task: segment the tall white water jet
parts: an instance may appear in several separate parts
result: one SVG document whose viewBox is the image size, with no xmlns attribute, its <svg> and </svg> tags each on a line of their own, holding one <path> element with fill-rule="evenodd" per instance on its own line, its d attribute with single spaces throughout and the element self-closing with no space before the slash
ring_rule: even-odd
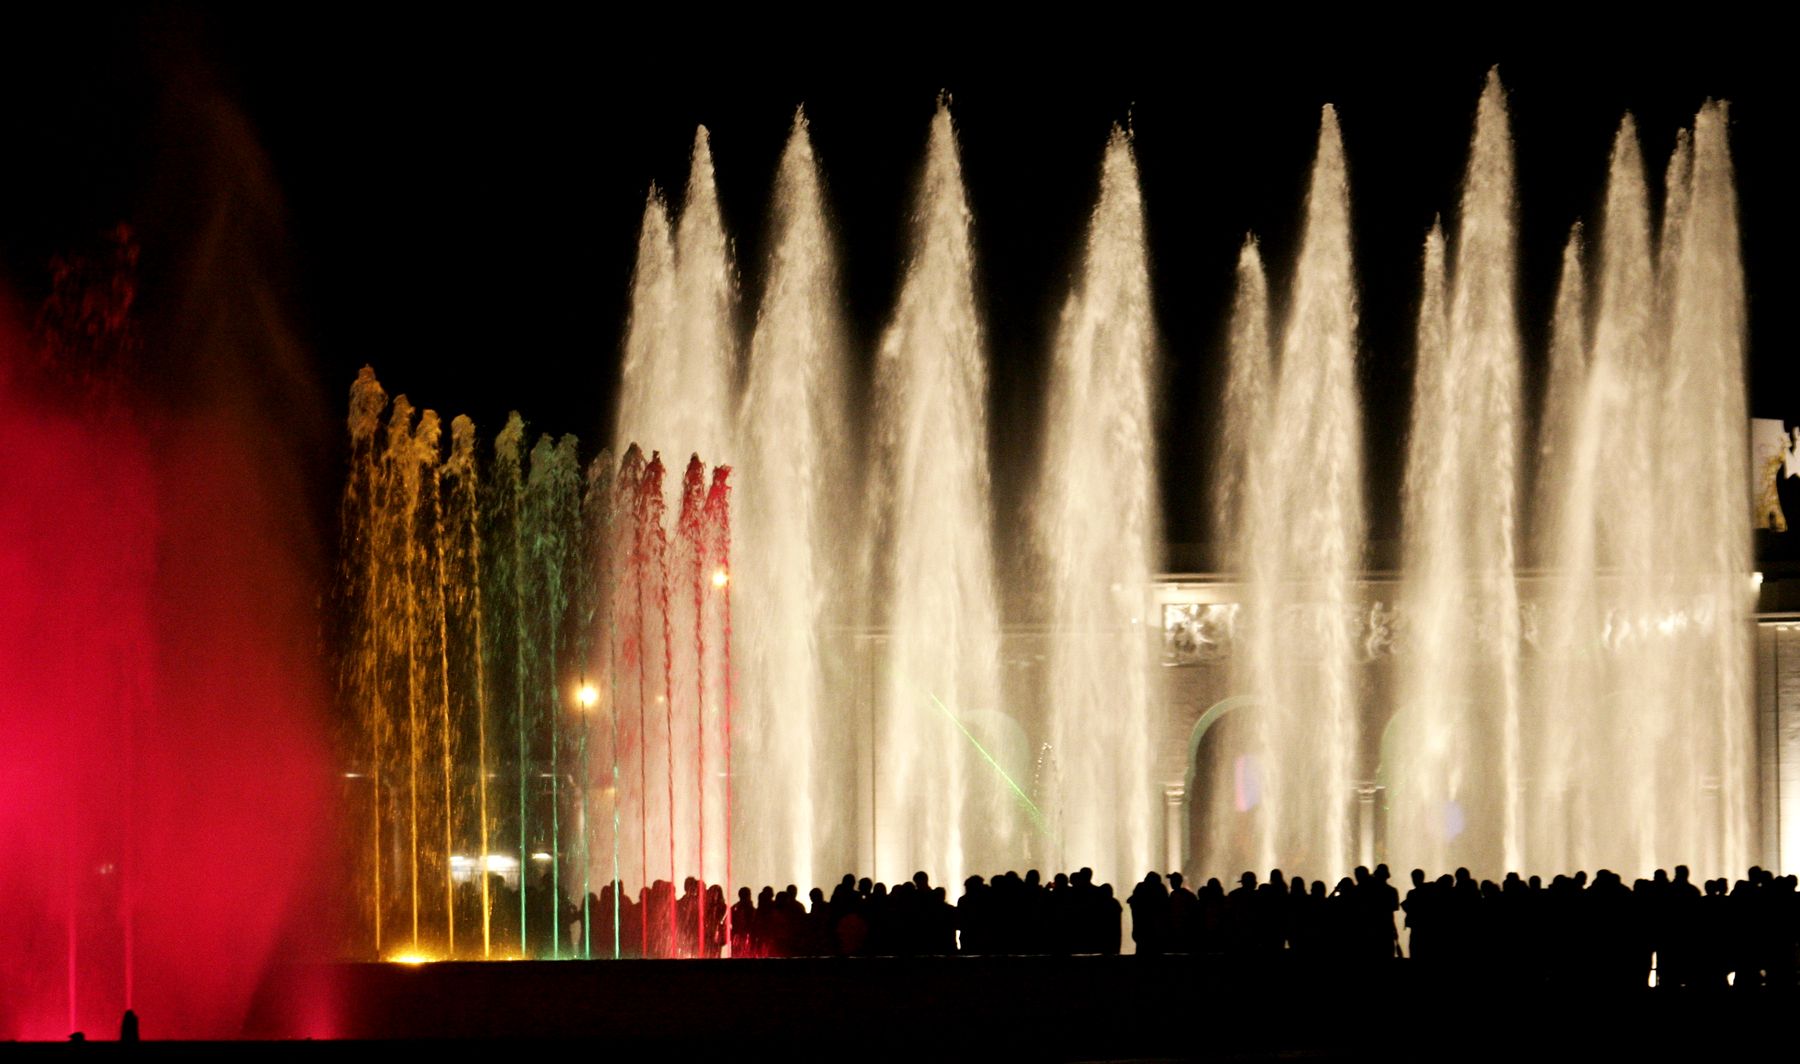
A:
<svg viewBox="0 0 1800 1064">
<path fill-rule="evenodd" d="M 1528 819 L 1531 841 L 1529 856 L 1535 868 L 1571 868 L 1573 818 L 1578 802 L 1575 774 L 1584 733 L 1581 707 L 1595 685 L 1590 674 L 1597 666 L 1591 644 L 1577 641 L 1577 634 L 1598 630 L 1591 600 L 1578 597 L 1593 584 L 1586 572 L 1565 567 L 1578 558 L 1592 565 L 1591 515 L 1575 516 L 1569 509 L 1577 496 L 1591 499 L 1591 481 L 1598 471 L 1590 464 L 1578 475 L 1577 447 L 1588 376 L 1582 227 L 1576 223 L 1565 246 L 1550 332 L 1548 374 L 1540 419 L 1533 520 L 1533 560 L 1550 570 L 1544 597 L 1537 602 L 1537 652 L 1533 673 L 1535 701 L 1531 796 Z"/>
<path fill-rule="evenodd" d="M 728 462 L 733 424 L 731 402 L 735 357 L 734 331 L 735 276 L 719 209 L 707 131 L 702 127 L 696 132 L 689 177 L 678 222 L 671 233 L 669 215 L 658 188 L 650 189 L 640 233 L 623 358 L 621 399 L 614 438 L 619 451 L 633 442 L 671 456 L 701 453 L 710 461 Z M 677 477 L 665 483 L 672 509 Z"/>
<path fill-rule="evenodd" d="M 672 500 L 693 493 L 683 477 L 682 456 L 705 455 L 707 461 L 725 465 L 734 459 L 736 345 L 735 338 L 736 279 L 718 202 L 708 130 L 697 128 L 688 179 L 675 236 L 676 339 L 681 369 L 680 389 L 662 399 L 682 413 L 671 429 L 680 435 L 645 443 L 665 449 L 671 461 L 667 484 L 672 514 L 680 514 Z M 723 749 L 708 749 L 707 737 L 720 733 L 711 724 L 724 718 L 724 661 L 707 654 L 701 640 L 677 639 L 671 643 L 671 704 L 692 709 L 677 715 L 674 731 L 676 764 L 696 769 L 688 785 L 676 787 L 678 876 L 693 874 L 709 884 L 723 880 L 726 838 L 722 825 L 708 826 L 723 815 L 723 787 L 711 787 L 700 768 L 710 761 L 716 771 L 723 768 Z M 709 606 L 706 575 L 695 570 L 693 590 L 671 588 L 671 613 L 682 630 L 699 630 Z M 691 520 L 699 522 L 705 494 L 701 485 Z M 690 573 L 670 574 L 686 583 Z"/>
<path fill-rule="evenodd" d="M 1228 571 L 1241 570 L 1250 554 L 1248 533 L 1254 522 L 1246 520 L 1265 481 L 1251 475 L 1251 463 L 1266 431 L 1272 387 L 1273 363 L 1269 324 L 1269 298 L 1263 262 L 1254 236 L 1247 235 L 1239 253 L 1233 308 L 1229 327 L 1227 380 L 1222 410 L 1223 427 L 1214 474 L 1213 536 L 1224 556 L 1222 567 Z"/>
<path fill-rule="evenodd" d="M 1661 701 L 1653 675 L 1659 665 L 1644 638 L 1653 613 L 1653 529 L 1647 506 L 1654 500 L 1651 428 L 1658 391 L 1652 387 L 1655 292 L 1646 185 L 1635 125 L 1628 115 L 1622 124 L 1613 149 L 1601 236 L 1595 297 L 1598 301 L 1586 391 L 1577 423 L 1553 574 L 1551 606 L 1555 700 L 1545 712 L 1575 716 L 1577 737 L 1569 772 L 1571 799 L 1563 805 L 1572 844 L 1563 866 L 1644 870 L 1653 864 L 1651 841 L 1657 834 L 1660 808 L 1645 769 L 1651 763 L 1649 731 Z"/>
<path fill-rule="evenodd" d="M 1065 305 L 1052 366 L 1043 471 L 1035 510 L 1036 534 L 1048 568 L 1054 630 L 1046 672 L 1055 800 L 1050 813 L 1057 868 L 1092 867 L 1103 882 L 1128 883 L 1150 868 L 1157 803 L 1150 772 L 1151 659 L 1143 620 L 1160 531 L 1155 482 L 1156 457 L 1151 391 L 1155 343 L 1140 191 L 1129 136 L 1116 126 L 1108 142 L 1079 285 Z"/>
<path fill-rule="evenodd" d="M 1682 852 L 1718 871 L 1745 866 L 1752 850 L 1749 801 L 1753 778 L 1749 615 L 1754 606 L 1750 520 L 1741 474 L 1748 464 L 1746 433 L 1744 290 L 1725 106 L 1709 102 L 1695 118 L 1684 200 L 1673 228 L 1666 222 L 1659 283 L 1667 311 L 1668 353 L 1663 382 L 1660 439 L 1671 442 L 1658 453 L 1657 543 L 1659 576 L 1668 602 L 1657 634 L 1678 648 L 1664 694 L 1668 732 L 1657 769 L 1659 798 L 1682 816 L 1674 837 L 1659 839 L 1657 857 L 1667 862 Z"/>
<path fill-rule="evenodd" d="M 841 580 L 853 561 L 844 550 L 840 468 L 845 445 L 843 364 L 847 353 L 836 285 L 836 267 L 807 120 L 798 112 L 777 172 L 773 209 L 773 251 L 748 358 L 748 377 L 739 421 L 740 549 L 736 573 L 742 683 L 735 728 L 741 753 L 754 768 L 737 787 L 738 882 L 815 884 L 816 837 L 849 829 L 851 824 L 823 824 L 814 769 L 821 756 L 832 757 L 820 733 L 826 686 L 820 643 L 831 602 L 847 590 Z"/>
<path fill-rule="evenodd" d="M 1586 289 L 1582 262 L 1584 251 L 1582 226 L 1576 222 L 1565 245 L 1553 311 L 1548 349 L 1548 371 L 1540 415 L 1532 517 L 1532 561 L 1539 566 L 1547 564 L 1553 555 L 1563 498 L 1559 490 L 1567 482 L 1578 415 L 1587 374 Z"/>
<path fill-rule="evenodd" d="M 1270 692 L 1274 657 L 1261 649 L 1275 645 L 1277 625 L 1274 608 L 1264 609 L 1275 562 L 1271 545 L 1260 542 L 1257 536 L 1274 527 L 1275 488 L 1266 469 L 1274 374 L 1268 285 L 1255 236 L 1246 236 L 1237 261 L 1235 294 L 1227 344 L 1227 377 L 1217 458 L 1213 472 L 1213 533 L 1224 571 L 1238 573 L 1247 582 L 1251 609 L 1241 610 L 1237 618 L 1240 652 L 1231 659 L 1232 684 L 1238 692 Z M 1194 873 L 1228 875 L 1266 857 L 1245 827 L 1245 817 L 1261 817 L 1257 755 L 1212 765 L 1204 841 Z M 1265 574 L 1264 582 L 1253 578 L 1256 571 Z"/>
<path fill-rule="evenodd" d="M 733 417 L 735 275 L 719 208 L 707 130 L 697 129 L 680 217 L 671 236 L 666 209 L 655 189 L 650 192 L 640 236 L 625 349 L 621 401 L 614 440 L 621 452 L 632 443 L 667 456 L 670 469 L 663 482 L 665 512 L 680 514 L 684 456 L 698 453 L 720 463 L 732 456 Z M 723 660 L 702 660 L 698 642 L 671 638 L 665 695 L 667 764 L 692 767 L 687 779 L 663 796 L 672 852 L 663 863 L 664 874 L 677 879 L 691 873 L 711 883 L 723 877 L 726 841 L 722 823 L 706 834 L 708 820 L 723 818 L 723 787 L 713 786 L 711 798 L 700 768 L 708 759 L 722 767 L 724 748 L 702 749 L 702 737 L 713 733 L 711 722 L 725 715 Z M 687 632 L 701 627 L 695 612 L 711 609 L 703 592 L 688 593 L 692 572 L 670 573 L 682 586 L 671 590 L 669 622 Z"/>
<path fill-rule="evenodd" d="M 621 453 L 633 443 L 656 448 L 664 439 L 677 440 L 682 432 L 698 430 L 685 424 L 685 385 L 680 360 L 675 275 L 675 250 L 667 208 L 660 191 L 653 185 L 647 197 L 634 266 L 621 372 L 621 394 L 614 435 L 616 450 Z"/>
<path fill-rule="evenodd" d="M 1520 353 L 1515 306 L 1515 239 L 1511 142 L 1498 72 L 1490 72 L 1478 110 L 1460 208 L 1448 302 L 1444 305 L 1440 237 L 1429 241 L 1419 332 L 1419 360 L 1405 494 L 1405 597 L 1412 638 L 1401 661 L 1400 723 L 1399 762 L 1388 768 L 1389 800 L 1405 830 L 1392 833 L 1394 855 L 1406 863 L 1435 869 L 1463 863 L 1494 874 L 1521 866 L 1524 832 L 1521 743 L 1516 518 Z"/>
<path fill-rule="evenodd" d="M 934 115 L 913 225 L 910 257 L 894 317 L 881 343 L 877 369 L 879 448 L 877 489 L 882 524 L 876 538 L 888 639 L 876 759 L 875 874 L 893 880 L 923 868 L 939 883 L 958 883 L 973 861 L 986 865 L 1006 857 L 1015 824 L 1014 798 L 991 764 L 978 758 L 966 717 L 999 709 L 998 616 L 992 557 L 984 357 L 974 295 L 970 218 L 947 100 Z"/>
<path fill-rule="evenodd" d="M 1293 278 L 1270 419 L 1252 461 L 1252 477 L 1271 493 L 1269 502 L 1250 513 L 1247 609 L 1265 619 L 1252 622 L 1246 662 L 1257 684 L 1256 737 L 1261 759 L 1259 804 L 1260 859 L 1263 866 L 1285 864 L 1331 878 L 1342 874 L 1351 866 L 1351 811 L 1355 794 L 1359 732 L 1353 581 L 1363 565 L 1364 531 L 1360 414 L 1355 377 L 1356 310 L 1345 165 L 1335 109 L 1324 107 L 1307 204 L 1305 231 Z"/>
<path fill-rule="evenodd" d="M 682 413 L 672 429 L 678 434 L 669 439 L 648 441 L 650 446 L 660 446 L 681 454 L 700 453 L 710 463 L 725 464 L 736 458 L 731 438 L 735 427 L 733 389 L 736 361 L 735 325 L 736 278 L 718 201 L 708 131 L 702 126 L 696 131 L 687 186 L 675 235 L 675 293 L 678 312 L 676 329 L 680 390 L 662 400 Z"/>
<path fill-rule="evenodd" d="M 1602 233 L 1590 399 L 1595 456 L 1604 458 L 1605 472 L 1594 484 L 1593 513 L 1597 528 L 1597 564 L 1614 575 L 1598 592 L 1611 656 L 1611 680 L 1588 710 L 1600 730 L 1592 736 L 1592 769 L 1585 778 L 1606 811 L 1589 821 L 1588 865 L 1641 870 L 1654 866 L 1653 846 L 1663 811 L 1647 771 L 1654 757 L 1654 729 L 1663 692 L 1655 678 L 1662 664 L 1646 638 L 1656 611 L 1654 588 L 1653 457 L 1657 402 L 1654 256 L 1651 245 L 1647 184 L 1634 122 L 1626 119 L 1615 147 Z"/>
<path fill-rule="evenodd" d="M 1403 867 L 1446 868 L 1450 863 L 1450 842 L 1464 825 L 1455 801 L 1468 798 L 1464 792 L 1469 716 L 1463 680 L 1470 635 L 1466 603 L 1464 541 L 1461 536 L 1460 441 L 1467 427 L 1459 415 L 1467 368 L 1451 360 L 1445 240 L 1440 225 L 1434 224 L 1426 239 L 1415 347 L 1414 392 L 1403 493 L 1404 601 L 1410 636 L 1400 678 L 1400 704 L 1383 749 L 1389 816 L 1389 856 Z M 1431 670 L 1444 670 L 1442 681 Z"/>
</svg>

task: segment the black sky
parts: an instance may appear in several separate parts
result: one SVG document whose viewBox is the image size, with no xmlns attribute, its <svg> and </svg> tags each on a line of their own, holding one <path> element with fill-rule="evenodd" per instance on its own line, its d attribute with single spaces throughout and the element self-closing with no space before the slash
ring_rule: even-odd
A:
<svg viewBox="0 0 1800 1064">
<path fill-rule="evenodd" d="M 1002 515 L 1017 506 L 1031 470 L 1050 330 L 1074 267 L 1109 125 L 1130 121 L 1142 170 L 1164 363 L 1164 483 L 1171 539 L 1205 534 L 1204 464 L 1214 427 L 1222 335 L 1236 250 L 1246 230 L 1260 235 L 1279 291 L 1294 246 L 1320 104 L 1337 104 L 1347 147 L 1363 312 L 1362 359 L 1374 531 L 1389 536 L 1407 406 L 1419 246 L 1435 214 L 1451 213 L 1484 71 L 1497 61 L 1509 92 L 1520 188 L 1522 318 L 1536 360 L 1568 225 L 1596 221 L 1612 134 L 1624 110 L 1636 113 L 1655 180 L 1679 129 L 1709 95 L 1730 99 L 1751 304 L 1752 412 L 1800 421 L 1784 259 L 1795 219 L 1782 158 L 1793 114 L 1777 68 L 1734 46 L 1757 39 L 1754 26 L 1715 40 L 1656 38 L 1628 47 L 1579 46 L 1471 47 L 1281 48 L 1271 36 L 1161 39 L 1152 26 L 1124 39 L 1116 25 L 1042 49 L 1021 38 L 909 58 L 864 36 L 855 54 L 828 60 L 723 32 L 695 45 L 676 24 L 651 28 L 492 12 L 479 17 L 232 7 L 96 8 L 16 20 L 0 40 L 0 271 L 23 306 L 41 297 L 49 255 L 88 244 L 113 221 L 133 220 L 144 234 L 147 314 L 181 255 L 194 169 L 171 165 L 203 131 L 183 110 L 204 95 L 237 109 L 284 217 L 281 305 L 323 400 L 291 411 L 331 440 L 355 368 L 372 362 L 389 389 L 492 429 L 515 406 L 538 428 L 602 440 L 610 423 L 631 257 L 646 189 L 653 180 L 680 194 L 695 124 L 710 127 L 725 219 L 735 238 L 747 319 L 761 286 L 766 194 L 795 105 L 805 103 L 834 215 L 858 357 L 866 362 L 898 285 L 906 214 L 937 90 L 952 92 L 972 207 L 992 364 L 995 477 Z"/>
</svg>

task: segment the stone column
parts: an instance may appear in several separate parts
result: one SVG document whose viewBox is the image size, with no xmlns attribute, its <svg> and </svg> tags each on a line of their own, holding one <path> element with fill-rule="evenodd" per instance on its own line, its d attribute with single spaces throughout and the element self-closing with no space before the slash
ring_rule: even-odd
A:
<svg viewBox="0 0 1800 1064">
<path fill-rule="evenodd" d="M 1184 842 L 1188 827 L 1185 785 L 1181 783 L 1164 784 L 1165 871 L 1181 870 L 1187 875 L 1187 870 L 1182 867 Z"/>
</svg>

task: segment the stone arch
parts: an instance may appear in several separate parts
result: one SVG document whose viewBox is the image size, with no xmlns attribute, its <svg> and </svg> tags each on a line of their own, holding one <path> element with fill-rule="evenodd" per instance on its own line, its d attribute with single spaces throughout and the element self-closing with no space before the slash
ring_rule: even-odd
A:
<svg viewBox="0 0 1800 1064">
<path fill-rule="evenodd" d="M 1190 731 L 1185 754 L 1185 767 L 1180 814 L 1183 829 L 1180 835 L 1180 865 L 1184 870 L 1192 866 L 1193 811 L 1197 764 L 1202 742 L 1209 731 L 1227 715 L 1241 709 L 1255 706 L 1259 702 L 1254 696 L 1239 694 L 1228 696 L 1213 703 L 1197 720 Z"/>
</svg>

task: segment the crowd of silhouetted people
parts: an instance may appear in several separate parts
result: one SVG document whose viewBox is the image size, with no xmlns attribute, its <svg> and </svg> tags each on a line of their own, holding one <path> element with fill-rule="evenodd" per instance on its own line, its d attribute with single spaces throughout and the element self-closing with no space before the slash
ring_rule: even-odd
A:
<svg viewBox="0 0 1800 1064">
<path fill-rule="evenodd" d="M 1180 873 L 1149 873 L 1122 902 L 1087 869 L 1043 879 L 1037 871 L 968 878 L 955 901 L 922 872 L 893 886 L 845 875 L 830 891 L 742 887 L 728 909 L 722 889 L 687 878 L 680 893 L 667 881 L 615 895 L 611 883 L 562 914 L 569 943 L 586 940 L 592 955 L 663 957 L 810 957 L 1119 954 L 1128 912 L 1133 953 L 1219 955 L 1234 963 L 1353 965 L 1402 958 L 1451 977 L 1625 987 L 1657 986 L 1795 986 L 1800 942 L 1800 895 L 1795 879 L 1754 868 L 1734 883 L 1724 878 L 1694 884 L 1685 866 L 1628 884 L 1613 872 L 1478 881 L 1465 868 L 1433 879 L 1415 869 L 1403 894 L 1384 864 L 1328 884 L 1272 871 L 1265 879 L 1246 871 L 1229 890 L 1216 878 L 1193 890 Z"/>
<path fill-rule="evenodd" d="M 1433 880 L 1417 869 L 1403 898 L 1383 864 L 1372 872 L 1362 867 L 1332 887 L 1273 871 L 1265 882 L 1246 872 L 1229 892 L 1216 879 L 1191 892 L 1176 873 L 1166 883 L 1152 872 L 1130 896 L 1136 952 L 1221 954 L 1248 959 L 1280 957 L 1337 964 L 1405 957 L 1454 977 L 1625 987 L 1656 985 L 1701 987 L 1795 985 L 1797 951 L 1800 947 L 1800 897 L 1794 876 L 1777 877 L 1757 867 L 1734 884 L 1723 878 L 1695 886 L 1685 865 L 1627 885 L 1613 872 L 1525 879 L 1510 873 L 1500 883 L 1475 879 L 1465 868 Z"/>
</svg>

